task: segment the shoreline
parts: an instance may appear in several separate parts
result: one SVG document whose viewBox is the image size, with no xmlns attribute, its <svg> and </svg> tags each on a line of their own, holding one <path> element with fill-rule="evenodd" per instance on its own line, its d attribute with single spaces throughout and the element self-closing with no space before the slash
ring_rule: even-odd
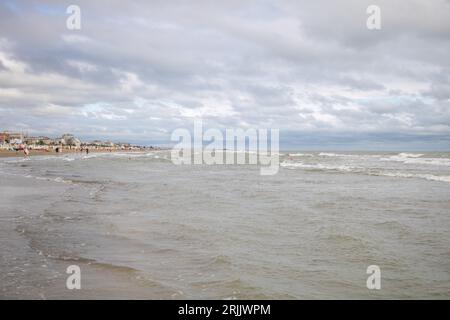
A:
<svg viewBox="0 0 450 320">
<path fill-rule="evenodd" d="M 86 154 L 86 151 L 81 152 L 80 150 L 68 149 L 63 149 L 63 151 L 58 153 L 54 150 L 48 150 L 50 151 L 42 150 L 30 150 L 29 148 L 29 153 L 28 157 L 48 155 L 53 155 L 55 156 L 69 154 Z M 98 149 L 89 149 L 89 154 L 94 153 L 114 153 L 121 152 L 134 153 L 150 151 L 155 151 L 158 149 L 134 150 L 120 150 Z M 8 158 L 12 157 L 19 158 L 26 158 L 23 150 L 17 151 L 4 150 L 0 150 L 0 158 Z"/>
<path fill-rule="evenodd" d="M 75 230 L 84 230 L 83 226 L 88 223 L 72 209 L 62 215 L 66 217 L 76 215 L 78 220 L 69 219 L 57 224 L 59 231 L 71 236 L 78 245 L 75 250 L 71 242 L 69 252 L 65 243 L 53 241 L 52 245 L 47 245 L 43 239 L 54 239 L 55 234 L 35 232 L 40 230 L 50 222 L 50 216 L 55 217 L 61 214 L 61 210 L 51 211 L 52 215 L 48 215 L 48 211 L 58 205 L 59 199 L 67 189 L 60 184 L 50 180 L 29 179 L 24 176 L 8 176 L 2 176 L 0 187 L 0 193 L 6 195 L 2 205 L 20 210 L 5 210 L 1 212 L 0 234 L 3 235 L 0 258 L 9 256 L 15 260 L 15 264 L 9 264 L 7 260 L 0 259 L 0 300 L 9 299 L 98 299 L 102 298 L 115 299 L 144 299 L 149 297 L 155 299 L 162 297 L 168 299 L 177 292 L 160 284 L 145 281 L 140 270 L 118 264 L 114 264 L 84 257 L 83 250 L 97 241 L 88 242 L 86 247 L 78 244 L 87 240 L 77 237 L 78 233 L 72 233 L 70 228 L 76 225 Z M 66 272 L 68 265 L 78 264 L 82 271 L 82 290 L 68 290 L 65 285 L 67 279 Z M 42 197 L 38 206 L 34 201 L 35 207 L 29 207 L 27 199 L 36 194 L 36 188 Z M 13 275 L 19 268 L 24 271 L 23 276 L 16 279 Z M 98 228 L 104 228 L 103 224 L 97 220 Z M 33 280 L 33 286 L 28 284 Z M 90 192 L 88 188 L 83 192 Z M 48 219 L 41 219 L 44 215 Z"/>
</svg>

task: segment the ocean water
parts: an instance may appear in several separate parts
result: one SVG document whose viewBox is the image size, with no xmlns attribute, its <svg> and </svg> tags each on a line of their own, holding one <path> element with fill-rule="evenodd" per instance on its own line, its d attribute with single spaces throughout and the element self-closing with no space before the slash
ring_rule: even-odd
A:
<svg viewBox="0 0 450 320">
<path fill-rule="evenodd" d="M 258 166 L 251 165 L 174 165 L 170 160 L 170 151 L 155 151 L 147 153 L 74 154 L 57 156 L 37 156 L 30 159 L 6 158 L 0 160 L 0 299 L 90 299 L 111 298 L 158 299 L 333 299 L 450 298 L 450 153 L 281 152 L 279 174 L 261 177 Z M 368 290 L 366 268 L 375 264 L 381 268 L 381 290 Z M 77 264 L 81 269 L 81 290 L 68 290 L 66 268 Z"/>
</svg>

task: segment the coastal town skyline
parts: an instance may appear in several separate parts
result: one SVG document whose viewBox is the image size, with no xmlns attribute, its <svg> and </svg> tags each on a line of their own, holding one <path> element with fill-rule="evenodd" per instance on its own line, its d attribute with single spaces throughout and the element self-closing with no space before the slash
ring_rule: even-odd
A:
<svg viewBox="0 0 450 320">
<path fill-rule="evenodd" d="M 21 145 L 37 147 L 60 146 L 80 147 L 83 146 L 102 147 L 119 148 L 128 148 L 135 147 L 131 143 L 98 139 L 88 140 L 81 139 L 70 133 L 65 133 L 51 137 L 43 135 L 30 135 L 25 132 L 21 132 L 5 130 L 0 132 L 0 148 L 4 149 Z"/>
</svg>

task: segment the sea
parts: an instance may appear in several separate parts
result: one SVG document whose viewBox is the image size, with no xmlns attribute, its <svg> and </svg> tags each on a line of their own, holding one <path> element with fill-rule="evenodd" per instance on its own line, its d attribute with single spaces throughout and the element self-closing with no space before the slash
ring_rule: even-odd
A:
<svg viewBox="0 0 450 320">
<path fill-rule="evenodd" d="M 450 152 L 325 152 L 281 151 L 278 174 L 261 176 L 258 165 L 174 165 L 169 150 L 157 151 L 51 155 L 0 159 L 0 299 L 353 299 L 450 299 Z M 68 287 L 71 265 L 79 268 L 80 289 Z M 371 276 L 370 265 L 379 269 L 379 289 L 367 285 Z"/>
</svg>

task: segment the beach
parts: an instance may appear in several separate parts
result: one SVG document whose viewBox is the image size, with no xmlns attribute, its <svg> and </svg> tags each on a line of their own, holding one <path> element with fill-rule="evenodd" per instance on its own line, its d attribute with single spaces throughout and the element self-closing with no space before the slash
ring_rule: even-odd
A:
<svg viewBox="0 0 450 320">
<path fill-rule="evenodd" d="M 37 150 L 29 149 L 29 156 L 50 156 L 48 155 L 58 156 L 66 154 L 86 154 L 86 148 L 82 151 L 79 149 L 69 149 L 67 148 L 62 150 L 62 152 L 57 152 L 53 149 L 45 150 Z M 13 151 L 4 149 L 0 149 L 0 158 L 13 157 L 25 157 L 23 150 Z M 117 152 L 124 152 L 124 151 L 132 153 L 135 152 L 142 152 L 142 150 L 135 150 L 105 149 L 99 149 L 89 148 L 89 153 L 94 153 Z"/>
<path fill-rule="evenodd" d="M 25 157 L 24 152 L 23 150 L 14 151 L 8 150 L 0 149 L 0 158 L 11 157 Z M 29 150 L 29 156 L 34 156 L 53 155 L 57 155 L 61 153 L 56 153 L 56 151 L 54 150 Z M 76 153 L 76 151 L 66 150 L 65 153 Z"/>
<path fill-rule="evenodd" d="M 450 187 L 450 155 L 446 153 L 389 153 L 283 152 L 280 156 L 280 171 L 274 176 L 261 176 L 256 165 L 204 165 L 176 166 L 170 160 L 170 150 L 136 153 L 125 152 L 85 154 L 69 154 L 0 159 L 0 238 L 0 299 L 99 299 L 107 298 L 160 299 L 341 299 L 421 298 L 448 299 L 450 290 L 450 219 L 448 215 Z M 379 265 L 382 273 L 382 290 L 368 290 L 366 286 L 368 265 Z M 68 290 L 66 268 L 75 264 L 81 268 L 81 290 Z"/>
</svg>

